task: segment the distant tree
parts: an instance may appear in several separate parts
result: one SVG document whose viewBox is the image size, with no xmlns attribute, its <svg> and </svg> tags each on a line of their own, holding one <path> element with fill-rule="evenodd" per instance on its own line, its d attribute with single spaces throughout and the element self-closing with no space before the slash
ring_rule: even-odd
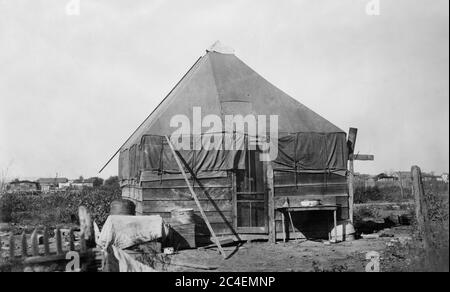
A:
<svg viewBox="0 0 450 292">
<path fill-rule="evenodd" d="M 102 178 L 96 177 L 91 177 L 93 178 L 88 179 L 93 182 L 93 187 L 99 187 L 103 185 L 104 181 Z"/>
<path fill-rule="evenodd" d="M 118 176 L 112 176 L 110 177 L 104 181 L 104 185 L 107 186 L 111 187 L 118 188 L 120 187 L 119 180 Z"/>
<path fill-rule="evenodd" d="M 79 176 L 78 180 L 79 182 L 83 182 L 84 181 L 84 177 L 83 176 Z"/>
</svg>

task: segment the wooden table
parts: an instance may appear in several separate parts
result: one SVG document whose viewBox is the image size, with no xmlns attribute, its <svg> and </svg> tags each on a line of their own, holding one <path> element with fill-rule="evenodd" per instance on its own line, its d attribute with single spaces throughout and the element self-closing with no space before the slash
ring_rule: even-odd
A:
<svg viewBox="0 0 450 292">
<path fill-rule="evenodd" d="M 276 208 L 276 210 L 281 212 L 282 216 L 283 236 L 283 241 L 285 242 L 287 241 L 286 228 L 286 213 L 290 216 L 291 211 L 292 212 L 317 211 L 331 211 L 333 212 L 334 234 L 336 243 L 337 241 L 337 212 L 338 206 L 336 205 L 317 205 L 319 206 L 309 207 L 284 207 Z M 331 242 L 331 231 L 329 234 L 329 239 Z M 295 232 L 295 230 L 292 231 Z"/>
</svg>

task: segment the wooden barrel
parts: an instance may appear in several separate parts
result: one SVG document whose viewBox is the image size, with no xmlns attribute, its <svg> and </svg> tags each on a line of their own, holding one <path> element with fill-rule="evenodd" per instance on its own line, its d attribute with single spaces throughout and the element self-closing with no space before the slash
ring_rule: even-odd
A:
<svg viewBox="0 0 450 292">
<path fill-rule="evenodd" d="M 135 205 L 132 201 L 123 199 L 121 200 L 116 200 L 111 203 L 110 208 L 110 215 L 129 215 L 134 216 L 136 212 L 135 211 Z"/>
<path fill-rule="evenodd" d="M 190 224 L 195 223 L 194 218 L 194 210 L 192 209 L 175 209 L 171 211 L 171 219 L 182 224 Z"/>
</svg>

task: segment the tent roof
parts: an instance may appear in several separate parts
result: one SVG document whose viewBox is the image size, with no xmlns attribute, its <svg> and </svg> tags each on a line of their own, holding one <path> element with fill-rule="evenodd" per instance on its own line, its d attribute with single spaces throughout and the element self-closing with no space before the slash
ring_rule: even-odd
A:
<svg viewBox="0 0 450 292">
<path fill-rule="evenodd" d="M 169 126 L 171 118 L 176 115 L 185 115 L 192 121 L 192 107 L 201 107 L 202 118 L 212 113 L 223 118 L 226 115 L 236 115 L 240 114 L 244 116 L 248 114 L 265 115 L 279 115 L 279 133 L 296 133 L 301 132 L 328 133 L 345 132 L 271 84 L 234 55 L 234 51 L 217 41 L 207 52 L 204 56 L 199 59 L 169 94 L 132 135 L 121 148 L 122 151 L 140 142 L 142 135 L 170 135 L 176 129 Z"/>
</svg>

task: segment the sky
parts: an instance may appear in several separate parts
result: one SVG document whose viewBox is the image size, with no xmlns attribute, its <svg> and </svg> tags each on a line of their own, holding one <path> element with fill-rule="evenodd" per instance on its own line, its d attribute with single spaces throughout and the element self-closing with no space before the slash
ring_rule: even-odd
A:
<svg viewBox="0 0 450 292">
<path fill-rule="evenodd" d="M 0 0 L 0 171 L 9 178 L 49 177 L 62 176 L 72 178 L 97 176 L 99 170 L 135 129 L 159 103 L 196 60 L 217 40 L 234 48 L 237 56 L 273 84 L 347 132 L 349 127 L 359 128 L 356 152 L 375 155 L 375 161 L 355 163 L 356 172 L 373 174 L 394 170 L 409 170 L 412 165 L 419 165 L 424 171 L 449 172 L 449 0 L 380 0 L 380 15 L 367 15 L 366 6 L 371 0 L 226 0 L 176 0 L 79 0 L 79 13 L 66 5 L 77 0 Z M 117 157 L 99 176 L 118 175 Z"/>
</svg>

